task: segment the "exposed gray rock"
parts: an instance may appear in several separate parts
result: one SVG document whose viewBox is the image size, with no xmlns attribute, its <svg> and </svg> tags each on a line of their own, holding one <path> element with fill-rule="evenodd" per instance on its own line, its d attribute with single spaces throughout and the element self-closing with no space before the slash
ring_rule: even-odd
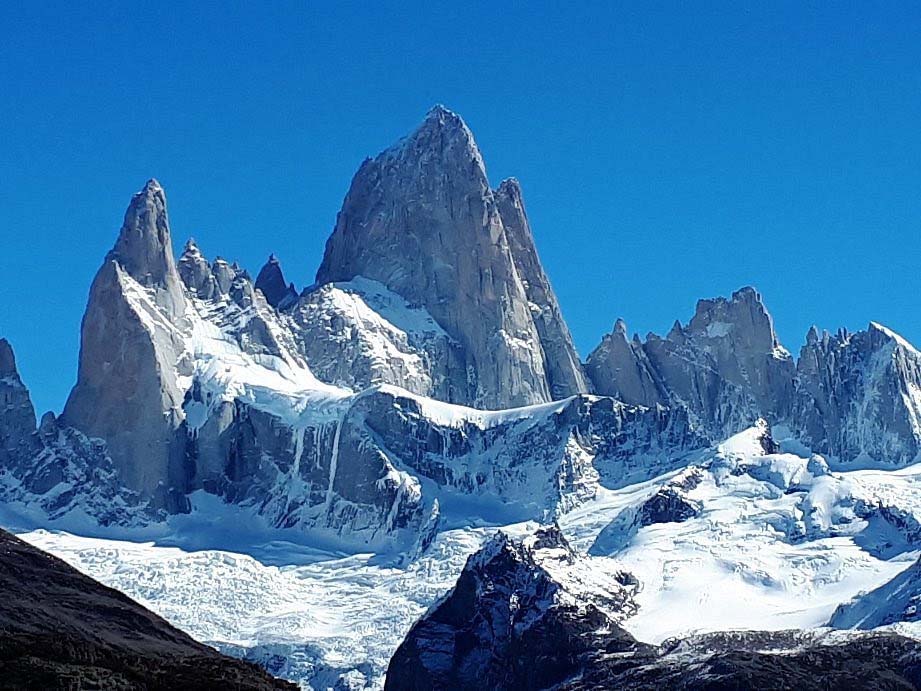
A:
<svg viewBox="0 0 921 691">
<path fill-rule="evenodd" d="M 198 297 L 204 299 L 212 299 L 219 291 L 217 281 L 212 273 L 210 265 L 203 256 L 194 239 L 189 239 L 185 246 L 184 251 L 177 264 L 179 274 L 181 279 L 188 290 Z"/>
<path fill-rule="evenodd" d="M 626 324 L 622 319 L 618 319 L 612 332 L 604 336 L 600 345 L 590 354 L 585 365 L 586 372 L 597 392 L 608 395 L 633 405 L 655 406 L 669 404 L 669 396 L 664 384 L 658 380 L 658 375 L 646 354 L 643 345 L 636 336 L 631 341 L 627 336 Z"/>
<path fill-rule="evenodd" d="M 858 465 L 902 466 L 917 462 L 921 448 L 921 354 L 903 339 L 879 324 L 871 323 L 866 330 L 851 334 L 843 329 L 833 336 L 825 332 L 820 337 L 814 326 L 810 331 L 797 364 L 797 395 L 791 426 L 798 431 L 803 442 L 839 463 Z"/>
<path fill-rule="evenodd" d="M 165 195 L 157 181 L 151 180 L 131 200 L 118 240 L 94 279 L 82 325 L 78 380 L 63 411 L 64 424 L 104 440 L 119 474 L 126 486 L 147 496 L 156 496 L 163 506 L 171 504 L 182 479 L 183 441 L 175 434 L 182 420 L 181 407 L 184 394 L 177 380 L 182 364 L 186 301 L 173 258 Z"/>
<path fill-rule="evenodd" d="M 535 305 L 537 312 L 547 309 L 543 330 L 551 339 L 545 349 L 528 297 L 527 283 L 534 297 L 547 288 L 545 275 L 532 273 L 539 265 L 530 238 L 523 230 L 516 235 L 517 253 L 487 179 L 484 163 L 468 128 L 459 116 L 439 106 L 432 110 L 415 134 L 362 165 L 353 180 L 317 274 L 317 283 L 344 282 L 359 276 L 378 281 L 414 305 L 422 305 L 462 349 L 465 366 L 450 373 L 447 400 L 487 408 L 504 408 L 548 401 L 552 396 L 581 392 L 579 373 L 571 371 L 579 360 L 562 339 L 566 327 L 556 322 L 555 302 Z M 530 260 L 519 267 L 516 256 Z"/>
<path fill-rule="evenodd" d="M 921 644 L 909 638 L 883 632 L 829 634 L 819 631 L 733 631 L 694 635 L 653 646 L 636 641 L 621 625 L 622 617 L 631 611 L 634 581 L 624 573 L 621 587 L 608 587 L 606 602 L 578 593 L 578 579 L 572 577 L 587 559 L 574 553 L 556 529 L 548 528 L 521 542 L 499 534 L 469 559 L 454 588 L 413 626 L 389 663 L 385 685 L 388 691 L 438 688 L 455 690 L 494 689 L 706 689 L 731 691 L 750 688 L 781 690 L 795 689 L 822 690 L 831 688 L 912 689 L 920 683 Z"/>
<path fill-rule="evenodd" d="M 571 336 L 552 288 L 539 259 L 524 204 L 521 186 L 517 179 L 511 178 L 502 182 L 495 193 L 496 202 L 505 228 L 516 269 L 521 279 L 536 327 L 544 357 L 544 366 L 552 397 L 557 400 L 576 393 L 588 391 L 588 384 L 577 355 Z"/>
<path fill-rule="evenodd" d="M 257 276 L 255 284 L 256 289 L 261 290 L 267 301 L 273 308 L 284 309 L 292 305 L 297 301 L 298 295 L 293 283 L 286 284 L 280 264 L 276 256 L 272 254 Z"/>
<path fill-rule="evenodd" d="M 35 439 L 36 419 L 34 410 L 28 390 L 21 380 L 16 364 L 12 347 L 6 339 L 0 338 L 0 469 L 7 469 L 19 464 L 23 458 L 31 458 L 38 448 Z"/>
<path fill-rule="evenodd" d="M 417 394 L 444 400 L 450 397 L 452 373 L 463 370 L 463 354 L 460 348 L 423 308 L 410 306 L 405 300 L 378 283 L 364 278 L 357 278 L 347 283 L 324 284 L 306 293 L 290 312 L 299 351 L 303 354 L 312 372 L 322 381 L 358 391 L 379 384 L 392 384 Z"/>
<path fill-rule="evenodd" d="M 772 422 L 786 421 L 792 408 L 795 369 L 792 358 L 778 343 L 771 318 L 764 307 L 759 294 L 751 288 L 742 288 L 729 299 L 721 298 L 699 301 L 695 315 L 685 327 L 677 322 L 665 338 L 650 334 L 644 343 L 626 341 L 626 330 L 621 321 L 589 358 L 587 370 L 597 393 L 619 397 L 629 403 L 649 406 L 660 403 L 686 408 L 694 423 L 717 440 L 746 428 L 763 416 Z"/>
</svg>

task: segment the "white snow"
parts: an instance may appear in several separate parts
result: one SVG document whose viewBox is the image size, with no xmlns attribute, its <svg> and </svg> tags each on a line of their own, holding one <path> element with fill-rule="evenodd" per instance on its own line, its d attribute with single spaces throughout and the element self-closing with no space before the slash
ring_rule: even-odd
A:
<svg viewBox="0 0 921 691">
<path fill-rule="evenodd" d="M 818 458 L 786 453 L 765 455 L 760 443 L 763 425 L 731 438 L 698 464 L 702 481 L 687 494 L 703 506 L 701 515 L 681 523 L 659 523 L 640 528 L 626 543 L 606 552 L 600 533 L 622 512 L 645 502 L 659 487 L 677 479 L 682 470 L 620 490 L 599 490 L 595 498 L 564 514 L 558 521 L 574 548 L 596 554 L 571 567 L 561 563 L 555 576 L 587 594 L 610 587 L 616 571 L 629 571 L 639 578 L 638 612 L 623 623 L 639 639 L 656 643 L 670 637 L 717 630 L 808 628 L 824 626 L 838 605 L 886 583 L 918 559 L 918 547 L 891 525 L 858 517 L 855 508 L 862 501 L 894 506 L 909 516 L 921 517 L 921 465 L 895 471 L 863 470 L 831 474 Z M 32 531 L 22 537 L 61 557 L 92 576 L 131 595 L 199 639 L 277 666 L 273 672 L 322 687 L 346 673 L 365 675 L 372 686 L 380 686 L 387 660 L 414 621 L 452 586 L 465 561 L 498 526 L 461 528 L 442 532 L 425 554 L 404 567 L 373 554 L 338 555 L 319 542 L 294 544 L 290 533 L 244 525 L 242 508 L 225 506 L 226 519 L 220 520 L 221 508 L 209 505 L 172 522 L 173 533 L 153 544 L 82 537 L 62 532 Z M 534 523 L 501 527 L 520 536 L 534 529 Z M 195 504 L 214 500 L 198 497 Z"/>
</svg>

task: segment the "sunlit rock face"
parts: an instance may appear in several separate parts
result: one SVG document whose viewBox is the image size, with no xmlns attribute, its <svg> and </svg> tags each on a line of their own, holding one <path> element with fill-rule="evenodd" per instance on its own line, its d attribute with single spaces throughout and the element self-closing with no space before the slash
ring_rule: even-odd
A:
<svg viewBox="0 0 921 691">
<path fill-rule="evenodd" d="M 851 334 L 842 329 L 834 336 L 811 328 L 797 364 L 797 395 L 791 423 L 804 443 L 831 456 L 841 464 L 899 467 L 918 461 L 921 445 L 921 353 L 894 332 L 876 323 L 871 323 L 866 330 Z"/>
<path fill-rule="evenodd" d="M 132 198 L 116 243 L 94 279 L 81 329 L 81 344 L 77 384 L 71 393 L 62 416 L 64 422 L 90 436 L 104 439 L 121 478 L 129 488 L 151 496 L 156 495 L 164 506 L 170 502 L 171 489 L 181 481 L 183 445 L 176 433 L 182 419 L 181 407 L 184 395 L 179 377 L 184 344 L 186 300 L 174 259 L 164 191 L 154 179 Z"/>
<path fill-rule="evenodd" d="M 415 133 L 375 158 L 365 161 L 353 179 L 317 275 L 317 283 L 346 282 L 361 277 L 377 281 L 413 305 L 423 307 L 459 346 L 458 362 L 448 362 L 444 400 L 493 410 L 538 403 L 587 390 L 579 362 L 549 284 L 538 260 L 517 185 L 509 183 L 495 193 L 489 185 L 483 160 L 468 127 L 458 115 L 436 106 Z"/>
</svg>

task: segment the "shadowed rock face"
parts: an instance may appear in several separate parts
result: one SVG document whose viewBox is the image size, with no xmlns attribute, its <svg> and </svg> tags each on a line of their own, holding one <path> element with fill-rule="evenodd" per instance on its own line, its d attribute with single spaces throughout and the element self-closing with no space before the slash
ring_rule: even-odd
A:
<svg viewBox="0 0 921 691">
<path fill-rule="evenodd" d="M 317 283 L 346 282 L 360 276 L 377 281 L 413 304 L 423 306 L 463 350 L 463 363 L 445 375 L 449 381 L 448 400 L 488 408 L 504 408 L 541 402 L 585 390 L 578 359 L 536 254 L 516 185 L 496 194 L 490 188 L 482 158 L 469 129 L 457 114 L 436 106 L 413 135 L 362 165 L 353 179 L 317 275 Z M 511 232 L 500 209 L 506 209 Z"/>
<path fill-rule="evenodd" d="M 635 610 L 628 587 L 616 586 L 602 604 L 574 597 L 553 574 L 553 569 L 571 567 L 577 558 L 557 528 L 544 528 L 522 543 L 500 534 L 469 559 L 452 592 L 429 612 L 412 629 L 391 660 L 386 679 L 385 689 L 524 689 L 553 688 L 582 670 L 586 658 L 611 654 L 622 655 L 651 649 L 637 641 L 619 626 L 611 611 L 621 610 L 624 615 Z"/>
<path fill-rule="evenodd" d="M 33 454 L 37 448 L 33 437 L 36 429 L 36 421 L 34 409 L 27 389 L 19 376 L 12 348 L 7 340 L 0 338 L 0 470 L 8 468 Z"/>
<path fill-rule="evenodd" d="M 173 257 L 164 191 L 153 179 L 131 200 L 118 240 L 94 279 L 81 329 L 81 344 L 77 384 L 70 394 L 62 416 L 64 422 L 90 436 L 104 439 L 121 478 L 129 488 L 151 496 L 157 495 L 163 505 L 169 504 L 169 486 L 178 484 L 181 474 L 182 444 L 175 434 L 181 420 L 182 395 L 177 379 L 180 356 L 184 348 L 181 334 L 186 303 Z"/>
<path fill-rule="evenodd" d="M 900 636 L 881 633 L 826 637 L 822 633 L 789 631 L 773 632 L 742 631 L 699 635 L 654 646 L 636 641 L 619 623 L 632 609 L 630 589 L 635 583 L 628 574 L 621 575 L 620 597 L 596 602 L 572 590 L 580 580 L 568 576 L 578 569 L 581 557 L 570 549 L 558 529 L 545 528 L 522 542 L 498 535 L 468 561 L 454 589 L 415 624 L 390 661 L 385 686 L 387 690 L 459 689 L 721 689 L 823 689 L 836 688 L 913 689 L 921 682 L 921 644 Z"/>
<path fill-rule="evenodd" d="M 272 307 L 283 308 L 294 303 L 298 296 L 293 284 L 288 285 L 285 281 L 279 260 L 273 253 L 256 277 L 255 288 L 261 290 L 267 301 Z"/>
<path fill-rule="evenodd" d="M 25 688 L 175 689 L 180 688 L 295 689 L 295 685 L 274 679 L 253 664 L 230 658 L 196 641 L 118 591 L 105 587 L 57 559 L 0 530 L 0 649 L 0 688 Z"/>
</svg>

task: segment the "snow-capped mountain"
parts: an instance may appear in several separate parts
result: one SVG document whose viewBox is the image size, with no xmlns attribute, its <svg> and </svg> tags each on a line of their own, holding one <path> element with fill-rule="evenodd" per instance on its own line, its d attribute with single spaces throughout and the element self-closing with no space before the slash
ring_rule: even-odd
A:
<svg viewBox="0 0 921 691">
<path fill-rule="evenodd" d="M 195 636 L 313 687 L 380 685 L 390 657 L 417 619 L 453 586 L 467 559 L 501 527 L 516 539 L 496 538 L 468 566 L 473 570 L 506 552 L 526 572 L 496 576 L 522 609 L 503 613 L 506 630 L 517 616 L 545 618 L 546 593 L 582 587 L 579 602 L 602 602 L 586 622 L 601 622 L 656 668 L 669 638 L 738 628 L 771 629 L 905 622 L 911 635 L 914 579 L 908 569 L 921 551 L 921 505 L 915 499 L 921 432 L 921 353 L 878 323 L 857 334 L 810 331 L 797 359 L 778 342 L 769 311 L 754 288 L 699 302 L 692 320 L 662 336 L 629 339 L 622 319 L 582 364 L 534 245 L 519 183 L 511 178 L 493 189 L 472 134 L 459 116 L 436 106 L 413 134 L 362 165 L 351 183 L 313 285 L 298 293 L 272 254 L 255 279 L 236 263 L 207 256 L 192 239 L 176 259 L 165 191 L 152 179 L 133 197 L 114 245 L 93 281 L 82 325 L 78 379 L 61 416 L 37 419 L 8 342 L 0 341 L 0 519 L 17 529 L 60 528 L 69 533 L 28 532 L 27 538 L 145 603 Z M 878 593 L 909 593 L 905 604 L 882 612 Z M 537 572 L 550 574 L 541 594 L 519 589 Z M 522 537 L 553 521 L 561 531 Z M 552 567 L 559 562 L 578 582 Z"/>
<path fill-rule="evenodd" d="M 521 541 L 499 534 L 468 560 L 453 589 L 415 624 L 390 661 L 384 689 L 627 689 L 695 688 L 736 689 L 914 688 L 921 680 L 917 665 L 921 657 L 921 643 L 892 633 L 821 634 L 791 631 L 770 632 L 738 631 L 673 639 L 658 647 L 637 641 L 621 624 L 637 607 L 631 596 L 640 583 L 629 573 L 604 572 L 573 551 L 557 527 L 543 528 Z"/>
</svg>

